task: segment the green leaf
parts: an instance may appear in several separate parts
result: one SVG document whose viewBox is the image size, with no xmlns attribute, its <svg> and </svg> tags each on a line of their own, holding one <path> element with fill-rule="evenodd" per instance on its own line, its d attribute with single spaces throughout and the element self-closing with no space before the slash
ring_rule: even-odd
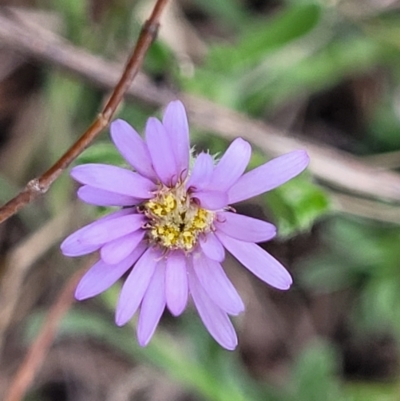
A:
<svg viewBox="0 0 400 401">
<path fill-rule="evenodd" d="M 397 335 L 400 335 L 400 300 L 398 295 L 400 290 L 400 282 L 391 276 L 379 278 L 372 278 L 365 284 L 358 303 L 355 308 L 353 315 L 357 324 L 357 328 L 363 333 L 374 332 L 384 332 L 388 330 L 392 330 L 397 331 Z"/>
<path fill-rule="evenodd" d="M 393 401 L 398 399 L 399 391 L 399 383 L 397 382 L 390 383 L 366 382 L 348 382 L 346 385 L 346 392 L 349 397 L 349 401 Z"/>
<path fill-rule="evenodd" d="M 354 36 L 346 38 L 337 38 L 311 55 L 307 44 L 302 53 L 298 48 L 294 54 L 299 54 L 294 58 L 293 49 L 287 49 L 287 53 L 283 50 L 276 59 L 266 62 L 248 76 L 243 78 L 241 89 L 243 105 L 249 110 L 254 113 L 268 105 L 276 106 L 300 94 L 305 95 L 333 86 L 346 77 L 366 71 L 378 63 L 382 63 L 394 56 L 394 49 L 379 42 L 363 37 Z"/>
<path fill-rule="evenodd" d="M 231 72 L 240 68 L 245 68 L 258 62 L 269 53 L 278 48 L 309 32 L 315 27 L 319 20 L 321 8 L 315 4 L 307 4 L 305 5 L 292 5 L 266 21 L 259 21 L 248 28 L 242 38 L 234 45 L 217 46 L 211 49 L 206 63 L 206 67 L 221 73 Z"/>
<path fill-rule="evenodd" d="M 238 0 L 195 0 L 195 3 L 202 9 L 213 17 L 217 18 L 224 24 L 236 29 L 240 29 L 243 25 L 247 18 L 246 11 Z"/>
<path fill-rule="evenodd" d="M 333 349 L 325 343 L 321 341 L 313 344 L 301 352 L 297 360 L 292 373 L 292 378 L 290 385 L 292 396 L 290 399 L 298 401 L 331 401 L 343 400 L 338 378 L 335 377 L 338 363 L 336 355 Z"/>
<path fill-rule="evenodd" d="M 356 219 L 335 218 L 325 224 L 322 238 L 325 244 L 318 254 L 308 258 L 302 265 L 300 279 L 305 286 L 319 292 L 334 291 L 362 284 L 365 292 L 372 295 L 365 296 L 365 300 L 374 299 L 372 308 L 366 307 L 366 310 L 374 310 L 377 305 L 386 304 L 376 299 L 380 292 L 385 293 L 385 298 L 393 293 L 393 285 L 400 288 L 400 275 L 398 270 L 399 250 L 398 243 L 400 239 L 398 228 L 379 227 L 375 224 Z"/>
<path fill-rule="evenodd" d="M 271 192 L 265 196 L 268 206 L 274 214 L 274 220 L 278 226 L 280 236 L 288 236 L 300 231 L 309 230 L 315 221 L 329 211 L 329 200 L 326 194 L 323 190 L 312 183 L 304 173 L 302 175 L 292 180 Z"/>
</svg>

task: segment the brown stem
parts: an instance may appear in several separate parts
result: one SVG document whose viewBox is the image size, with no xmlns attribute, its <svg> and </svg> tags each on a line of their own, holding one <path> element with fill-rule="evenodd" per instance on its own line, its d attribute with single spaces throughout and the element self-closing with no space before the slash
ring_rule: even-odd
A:
<svg viewBox="0 0 400 401">
<path fill-rule="evenodd" d="M 39 177 L 31 180 L 19 194 L 0 208 L 0 224 L 16 213 L 23 207 L 48 190 L 51 185 L 61 174 L 76 158 L 79 154 L 83 152 L 107 125 L 109 124 L 116 109 L 122 100 L 124 95 L 131 85 L 141 66 L 145 55 L 156 36 L 158 31 L 160 18 L 168 0 L 157 0 L 150 17 L 144 24 L 133 52 L 127 63 L 123 73 L 104 108 L 93 123 L 89 127 L 86 131 L 61 157 L 58 161 Z"/>
<path fill-rule="evenodd" d="M 58 327 L 63 317 L 70 308 L 72 304 L 74 291 L 79 281 L 89 266 L 86 266 L 79 270 L 68 280 L 58 298 L 47 315 L 40 332 L 30 348 L 17 372 L 14 376 L 8 389 L 5 396 L 4 401 L 18 401 L 22 400 L 26 392 L 30 386 L 34 378 L 36 373 L 41 366 L 57 332 Z"/>
</svg>

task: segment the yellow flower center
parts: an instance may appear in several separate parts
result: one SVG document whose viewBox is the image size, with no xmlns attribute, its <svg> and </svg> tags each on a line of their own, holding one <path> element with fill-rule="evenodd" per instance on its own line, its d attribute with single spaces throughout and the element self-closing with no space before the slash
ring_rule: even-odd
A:
<svg viewBox="0 0 400 401">
<path fill-rule="evenodd" d="M 172 188 L 164 187 L 159 190 L 155 197 L 143 204 L 143 210 L 149 221 L 146 226 L 150 240 L 168 249 L 181 249 L 187 251 L 192 251 L 197 242 L 199 235 L 210 231 L 215 213 L 204 209 L 198 206 L 187 192 L 182 184 Z"/>
</svg>

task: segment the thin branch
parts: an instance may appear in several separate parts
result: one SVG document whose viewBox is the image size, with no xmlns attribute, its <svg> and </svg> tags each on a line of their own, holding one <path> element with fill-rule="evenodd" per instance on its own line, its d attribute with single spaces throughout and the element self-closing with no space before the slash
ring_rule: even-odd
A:
<svg viewBox="0 0 400 401">
<path fill-rule="evenodd" d="M 26 392 L 29 388 L 37 372 L 40 368 L 55 337 L 61 320 L 71 307 L 74 299 L 73 294 L 78 283 L 81 278 L 86 271 L 89 265 L 93 263 L 92 258 L 90 264 L 86 263 L 85 267 L 75 272 L 66 283 L 58 298 L 48 313 L 39 333 L 37 337 L 31 346 L 16 374 L 14 376 L 4 399 L 6 401 L 18 401 L 22 400 Z"/>
<path fill-rule="evenodd" d="M 364 161 L 377 168 L 384 169 L 396 169 L 400 167 L 400 151 L 398 150 L 382 153 L 366 156 L 362 157 Z"/>
<path fill-rule="evenodd" d="M 385 203 L 356 197 L 353 196 L 331 191 L 330 194 L 330 198 L 333 204 L 333 209 L 340 212 L 349 214 L 382 222 L 395 224 L 399 224 L 400 220 L 400 207 Z"/>
<path fill-rule="evenodd" d="M 332 187 L 365 197 L 378 200 L 400 203 L 400 174 L 384 170 L 370 165 L 362 159 L 328 146 L 313 143 L 297 134 L 295 139 L 292 133 L 285 132 L 263 122 L 252 119 L 246 116 L 201 98 L 186 94 L 178 94 L 166 88 L 155 86 L 140 73 L 127 91 L 125 98 L 157 106 L 163 106 L 173 99 L 179 96 L 185 104 L 191 123 L 207 131 L 214 132 L 230 140 L 240 136 L 250 141 L 265 153 L 273 156 L 301 148 L 307 149 L 311 159 L 309 170 L 316 178 Z M 2 45 L 63 69 L 89 81 L 102 88 L 109 89 L 115 85 L 120 67 L 115 63 L 107 61 L 72 45 L 52 32 L 42 29 L 36 29 L 21 22 L 16 23 L 0 14 L 0 38 Z"/>
<path fill-rule="evenodd" d="M 150 17 L 144 24 L 133 52 L 127 63 L 123 73 L 104 108 L 96 119 L 81 137 L 64 154 L 60 159 L 41 176 L 30 181 L 22 192 L 3 206 L 0 210 L 0 223 L 4 221 L 13 215 L 26 205 L 48 190 L 50 186 L 81 152 L 87 148 L 90 144 L 109 123 L 115 111 L 139 70 L 143 62 L 146 53 L 157 34 L 159 26 L 159 20 L 168 0 L 157 0 Z M 35 38 L 31 36 L 33 42 Z"/>
</svg>

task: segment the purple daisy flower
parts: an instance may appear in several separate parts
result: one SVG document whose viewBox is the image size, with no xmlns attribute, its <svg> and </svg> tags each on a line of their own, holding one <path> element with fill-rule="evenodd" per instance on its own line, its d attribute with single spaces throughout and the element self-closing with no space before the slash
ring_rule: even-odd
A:
<svg viewBox="0 0 400 401">
<path fill-rule="evenodd" d="M 64 255 L 76 257 L 99 250 L 100 260 L 92 266 L 80 281 L 75 294 L 78 301 L 92 297 L 106 290 L 131 269 L 122 288 L 116 310 L 116 324 L 120 326 L 128 322 L 140 307 L 140 314 L 137 329 L 138 342 L 143 346 L 148 344 L 166 306 L 174 316 L 180 315 L 185 308 L 190 294 L 201 318 L 209 332 L 219 344 L 231 351 L 237 346 L 237 336 L 228 315 L 237 315 L 244 310 L 244 304 L 221 266 L 227 250 L 255 275 L 273 287 L 284 290 L 289 288 L 292 282 L 291 276 L 283 266 L 255 243 L 267 241 L 275 236 L 276 228 L 270 223 L 238 214 L 229 206 L 275 188 L 302 172 L 309 163 L 307 152 L 300 150 L 283 155 L 249 172 L 244 173 L 251 156 L 251 145 L 241 138 L 235 139 L 215 166 L 213 156 L 201 152 L 194 160 L 192 168 L 189 167 L 190 157 L 189 132 L 185 109 L 181 101 L 173 101 L 166 108 L 162 122 L 155 118 L 149 118 L 145 131 L 145 142 L 126 121 L 116 120 L 111 125 L 111 137 L 118 150 L 135 171 L 104 164 L 88 164 L 75 167 L 71 172 L 72 177 L 83 185 L 78 190 L 78 197 L 85 202 L 101 206 L 118 206 L 120 209 L 78 230 L 63 241 L 61 248 Z"/>
</svg>

